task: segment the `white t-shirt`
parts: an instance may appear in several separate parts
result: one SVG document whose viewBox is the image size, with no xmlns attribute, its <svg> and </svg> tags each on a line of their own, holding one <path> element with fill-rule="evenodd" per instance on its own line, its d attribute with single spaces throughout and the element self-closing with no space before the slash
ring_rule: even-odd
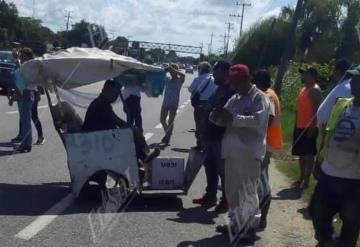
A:
<svg viewBox="0 0 360 247">
<path fill-rule="evenodd" d="M 351 79 L 348 79 L 339 84 L 333 89 L 322 103 L 318 109 L 317 114 L 317 119 L 320 124 L 326 124 L 328 121 L 330 117 L 333 108 L 336 102 L 337 98 L 346 98 L 351 97 L 351 88 L 350 83 Z"/>
<path fill-rule="evenodd" d="M 200 84 L 204 79 L 209 78 L 209 76 L 212 76 L 208 73 L 206 73 L 201 75 L 200 75 L 194 79 L 192 83 L 191 84 L 188 89 L 190 93 L 195 93 L 197 91 Z"/>
<path fill-rule="evenodd" d="M 141 97 L 141 90 L 139 86 L 135 85 L 130 85 L 128 86 L 124 86 L 121 91 L 122 93 L 123 98 L 126 100 L 129 96 L 133 95 L 139 97 Z"/>
<path fill-rule="evenodd" d="M 214 82 L 214 78 L 212 77 L 213 76 L 205 78 L 199 85 L 197 90 L 200 94 L 200 100 L 202 101 L 206 101 L 214 94 L 218 87 Z"/>
<path fill-rule="evenodd" d="M 270 101 L 266 94 L 261 91 L 254 86 L 250 90 L 247 95 L 243 96 L 236 94 L 229 99 L 229 100 L 224 107 L 231 112 L 233 116 L 233 121 L 231 125 L 226 127 L 226 131 L 222 143 L 222 157 L 227 158 L 231 157 L 240 158 L 245 155 L 249 155 L 262 160 L 264 158 L 266 150 L 266 135 L 267 131 L 270 107 Z M 222 124 L 215 123 L 220 126 Z"/>
<path fill-rule="evenodd" d="M 327 175 L 350 179 L 360 179 L 360 107 L 355 107 L 351 104 L 344 112 L 339 119 L 332 138 L 329 143 L 327 152 L 324 161 L 322 165 L 322 169 Z"/>
</svg>

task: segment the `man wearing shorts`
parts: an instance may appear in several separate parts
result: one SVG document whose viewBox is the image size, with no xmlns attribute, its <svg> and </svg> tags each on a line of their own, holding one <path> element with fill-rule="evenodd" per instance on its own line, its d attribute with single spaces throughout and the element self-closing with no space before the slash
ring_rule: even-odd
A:
<svg viewBox="0 0 360 247">
<path fill-rule="evenodd" d="M 317 152 L 317 147 L 316 149 L 318 132 L 316 114 L 322 99 L 321 89 L 317 83 L 318 75 L 316 68 L 310 68 L 306 69 L 300 69 L 299 71 L 301 75 L 304 86 L 301 90 L 298 96 L 297 101 L 296 126 L 295 125 L 293 147 L 292 154 L 299 157 L 300 176 L 298 181 L 294 184 L 296 188 L 303 189 L 308 188 L 310 176 L 312 172 Z"/>
</svg>

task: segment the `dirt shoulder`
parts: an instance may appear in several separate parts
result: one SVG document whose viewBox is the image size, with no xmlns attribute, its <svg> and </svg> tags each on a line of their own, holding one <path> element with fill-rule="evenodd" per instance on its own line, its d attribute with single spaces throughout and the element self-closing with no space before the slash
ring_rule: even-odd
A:
<svg viewBox="0 0 360 247">
<path fill-rule="evenodd" d="M 291 188 L 290 181 L 284 174 L 280 172 L 276 166 L 276 160 L 272 160 L 269 171 L 273 197 L 268 217 L 268 226 L 265 232 L 258 234 L 261 238 L 261 240 L 257 241 L 255 246 L 271 246 L 282 247 L 280 246 L 293 247 L 306 247 L 315 246 L 316 242 L 314 239 L 314 232 L 312 224 L 308 217 L 306 208 L 308 204 L 302 200 L 298 192 Z"/>
</svg>

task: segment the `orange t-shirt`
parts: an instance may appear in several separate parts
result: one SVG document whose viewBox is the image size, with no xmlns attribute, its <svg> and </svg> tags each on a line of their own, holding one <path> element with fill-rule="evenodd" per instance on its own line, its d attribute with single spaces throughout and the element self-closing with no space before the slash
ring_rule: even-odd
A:
<svg viewBox="0 0 360 247">
<path fill-rule="evenodd" d="M 315 127 L 317 126 L 316 117 L 317 110 L 309 94 L 310 90 L 314 88 L 320 88 L 318 84 L 315 84 L 311 87 L 306 87 L 302 88 L 298 96 L 297 101 L 297 110 L 296 127 L 299 128 L 303 129 L 304 128 Z"/>
<path fill-rule="evenodd" d="M 271 148 L 275 150 L 281 150 L 283 147 L 283 140 L 281 122 L 281 106 L 280 101 L 277 95 L 274 91 L 274 90 L 270 88 L 265 91 L 272 99 L 275 107 L 275 114 L 274 119 L 272 125 L 268 127 L 267 136 L 267 143 L 270 147 Z"/>
</svg>

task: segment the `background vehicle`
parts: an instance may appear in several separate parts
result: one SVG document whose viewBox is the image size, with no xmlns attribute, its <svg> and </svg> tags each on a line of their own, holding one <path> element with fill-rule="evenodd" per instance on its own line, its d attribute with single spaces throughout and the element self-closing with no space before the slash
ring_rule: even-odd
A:
<svg viewBox="0 0 360 247">
<path fill-rule="evenodd" d="M 170 66 L 169 65 L 168 63 L 164 63 L 160 66 L 164 69 L 166 69 Z"/>
<path fill-rule="evenodd" d="M 16 63 L 15 59 L 10 51 L 0 51 L 0 89 L 1 94 L 6 95 L 10 84 L 12 79 L 12 76 L 16 68 Z"/>
<path fill-rule="evenodd" d="M 189 65 L 185 68 L 185 72 L 188 73 L 194 74 L 192 73 L 194 73 L 194 69 L 193 66 Z"/>
</svg>

